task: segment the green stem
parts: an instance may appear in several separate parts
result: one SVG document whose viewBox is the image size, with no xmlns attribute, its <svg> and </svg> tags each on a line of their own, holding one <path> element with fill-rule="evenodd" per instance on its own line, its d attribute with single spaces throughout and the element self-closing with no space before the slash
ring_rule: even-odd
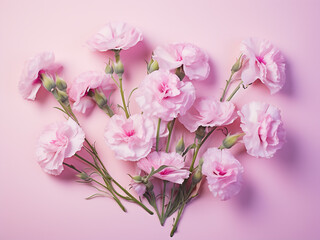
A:
<svg viewBox="0 0 320 240">
<path fill-rule="evenodd" d="M 130 117 L 127 107 L 125 100 L 124 92 L 123 90 L 122 77 L 119 77 L 119 87 L 122 100 L 123 106 L 123 108 L 125 112 L 126 118 L 129 118 Z"/>
<path fill-rule="evenodd" d="M 191 165 L 189 170 L 191 173 L 194 169 L 194 164 L 197 157 L 199 151 L 204 142 L 205 142 L 217 127 L 213 127 L 208 133 L 201 141 L 197 146 L 194 153 Z"/>
<path fill-rule="evenodd" d="M 178 212 L 177 217 L 174 223 L 172 230 L 170 234 L 170 237 L 173 237 L 174 233 L 176 232 L 178 223 L 181 217 L 183 211 L 186 204 L 186 202 L 183 202 L 183 203 Z"/>
<path fill-rule="evenodd" d="M 131 198 L 132 201 L 139 205 L 151 215 L 153 215 L 153 212 L 150 210 L 142 203 L 138 200 L 124 188 L 114 179 L 112 177 L 112 180 L 126 195 Z"/>
<path fill-rule="evenodd" d="M 226 84 L 222 95 L 220 99 L 221 102 L 224 101 L 224 98 L 226 94 L 228 87 L 235 72 L 231 71 L 230 77 L 229 78 L 226 82 Z"/>
<path fill-rule="evenodd" d="M 167 182 L 168 181 L 164 180 L 163 190 L 162 199 L 162 210 L 161 217 L 161 221 L 160 221 L 162 226 L 164 225 L 165 219 L 164 211 L 165 207 L 165 203 L 166 189 Z"/>
<path fill-rule="evenodd" d="M 171 125 L 169 129 L 169 133 L 166 146 L 166 151 L 168 154 L 169 150 L 171 137 L 173 130 L 174 124 L 176 119 L 174 118 L 171 123 Z"/>
<path fill-rule="evenodd" d="M 159 149 L 159 142 L 160 136 L 159 138 L 160 130 L 161 120 L 159 117 L 158 122 L 157 128 L 156 139 L 156 149 L 157 153 Z"/>
<path fill-rule="evenodd" d="M 240 88 L 243 83 L 243 81 L 241 81 L 231 94 L 227 99 L 227 101 L 230 101 Z"/>
</svg>

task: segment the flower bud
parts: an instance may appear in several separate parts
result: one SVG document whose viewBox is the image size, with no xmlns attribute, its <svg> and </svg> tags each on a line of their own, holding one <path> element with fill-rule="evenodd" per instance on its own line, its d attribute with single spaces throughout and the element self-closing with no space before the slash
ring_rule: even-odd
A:
<svg viewBox="0 0 320 240">
<path fill-rule="evenodd" d="M 176 146 L 176 152 L 180 154 L 182 154 L 184 152 L 185 148 L 185 144 L 182 136 L 181 138 L 178 142 Z"/>
<path fill-rule="evenodd" d="M 235 73 L 236 72 L 237 72 L 241 69 L 243 61 L 242 56 L 242 54 L 237 60 L 232 67 L 231 72 Z"/>
<path fill-rule="evenodd" d="M 244 135 L 244 133 L 237 133 L 239 134 L 230 135 L 228 134 L 226 138 L 223 140 L 222 145 L 218 148 L 222 149 L 226 148 L 227 149 L 231 148 L 233 146 L 237 143 L 238 139 Z"/>
<path fill-rule="evenodd" d="M 149 74 L 153 72 L 154 71 L 159 70 L 159 66 L 157 61 L 151 58 L 151 59 L 147 66 L 147 73 Z"/>
<path fill-rule="evenodd" d="M 107 63 L 105 70 L 105 73 L 108 74 L 112 75 L 114 71 L 114 70 L 111 64 L 110 65 L 110 60 L 108 65 Z"/>
<path fill-rule="evenodd" d="M 142 178 L 140 175 L 138 175 L 131 178 L 135 181 L 133 182 L 140 183 L 141 183 L 143 179 Z"/>
<path fill-rule="evenodd" d="M 202 140 L 204 138 L 206 131 L 205 133 L 206 128 L 202 126 L 199 126 L 195 133 L 196 133 L 196 137 L 198 140 Z"/>
<path fill-rule="evenodd" d="M 56 76 L 56 85 L 59 90 L 66 92 L 67 87 L 67 83 L 61 78 L 58 76 Z"/>
<path fill-rule="evenodd" d="M 54 91 L 53 90 L 56 86 L 54 81 L 53 78 L 52 78 L 49 76 L 45 74 L 42 74 L 41 77 L 43 86 L 50 92 Z"/>
<path fill-rule="evenodd" d="M 197 168 L 195 172 L 192 176 L 192 184 L 195 185 L 201 181 L 203 175 L 202 173 L 202 169 Z"/>
<path fill-rule="evenodd" d="M 76 175 L 76 176 L 85 181 L 89 181 L 90 179 L 90 178 L 87 173 L 83 172 L 80 173 Z"/>
<path fill-rule="evenodd" d="M 56 88 L 52 91 L 52 92 L 56 99 L 58 101 L 67 106 L 69 105 L 68 95 L 67 93 Z"/>
<path fill-rule="evenodd" d="M 121 61 L 122 60 L 120 60 L 116 62 L 114 66 L 114 71 L 120 78 L 124 72 L 124 67 Z"/>
<path fill-rule="evenodd" d="M 101 92 L 97 90 L 95 90 L 94 93 L 93 98 L 94 100 L 101 109 L 103 109 L 108 102 L 106 96 Z"/>
</svg>

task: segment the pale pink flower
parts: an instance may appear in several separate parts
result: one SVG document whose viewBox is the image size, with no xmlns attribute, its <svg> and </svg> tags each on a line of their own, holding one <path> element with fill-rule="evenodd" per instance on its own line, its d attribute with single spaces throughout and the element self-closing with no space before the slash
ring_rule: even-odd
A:
<svg viewBox="0 0 320 240">
<path fill-rule="evenodd" d="M 110 50 L 119 50 L 121 49 L 126 50 L 134 46 L 143 39 L 142 34 L 140 30 L 131 26 L 126 23 L 120 22 L 113 22 L 106 25 L 87 42 L 89 46 L 98 51 L 102 52 Z"/>
<path fill-rule="evenodd" d="M 144 114 L 148 115 L 153 117 L 160 118 L 165 121 L 170 121 L 178 116 L 179 114 L 182 115 L 191 107 L 195 99 L 195 90 L 191 82 L 185 82 L 181 81 L 176 75 L 166 71 L 160 70 L 153 72 L 145 77 L 145 78 L 141 83 L 137 92 L 136 102 L 137 102 Z"/>
<path fill-rule="evenodd" d="M 153 175 L 155 177 L 160 179 L 169 181 L 175 183 L 182 184 L 184 180 L 188 178 L 190 173 L 187 169 L 184 169 L 185 166 L 184 159 L 180 154 L 173 152 L 169 153 L 163 152 L 159 152 L 153 151 L 155 152 L 150 153 L 147 157 L 140 160 L 137 164 L 139 168 L 148 174 L 150 173 L 152 169 L 157 170 L 160 166 L 164 165 L 168 166 L 161 171 Z"/>
<path fill-rule="evenodd" d="M 285 82 L 285 61 L 283 56 L 280 51 L 273 46 L 269 41 L 265 40 L 261 40 L 249 38 L 249 39 L 243 41 L 241 47 L 241 51 L 243 55 L 245 62 L 241 75 L 241 78 L 245 85 L 251 84 L 258 79 L 269 88 L 271 94 L 278 92 L 283 86 Z"/>
<path fill-rule="evenodd" d="M 196 131 L 199 126 L 209 127 L 229 125 L 238 117 L 235 111 L 235 105 L 230 102 L 221 102 L 215 99 L 210 97 L 211 98 L 197 98 L 194 103 L 192 107 L 189 109 L 185 115 L 179 117 L 179 121 L 191 132 Z"/>
<path fill-rule="evenodd" d="M 207 78 L 210 71 L 210 67 L 208 63 L 208 57 L 206 53 L 196 46 L 192 44 L 188 43 L 177 43 L 173 44 L 170 44 L 166 46 L 162 46 L 155 48 L 153 58 L 158 61 L 160 69 L 168 70 L 172 70 L 182 66 L 185 73 L 187 77 L 191 80 L 203 80 Z"/>
<path fill-rule="evenodd" d="M 108 146 L 114 151 L 116 157 L 122 160 L 137 161 L 146 156 L 150 153 L 153 143 L 153 139 L 156 135 L 156 128 L 152 120 L 149 119 L 140 114 L 136 114 L 131 116 L 127 119 L 123 116 L 119 115 L 113 115 L 108 122 L 105 132 L 104 136 Z"/>
<path fill-rule="evenodd" d="M 133 180 L 132 180 L 130 185 L 137 194 L 140 197 L 144 196 L 143 195 L 146 191 L 146 185 L 142 183 L 138 183 Z"/>
<path fill-rule="evenodd" d="M 90 90 L 94 92 L 96 90 L 101 91 L 108 99 L 111 94 L 116 88 L 115 84 L 111 77 L 103 72 L 88 71 L 84 72 L 75 78 L 71 85 L 69 89 L 69 96 L 74 102 L 73 106 L 73 110 L 84 113 L 91 109 L 96 105 L 91 97 L 87 96 Z"/>
<path fill-rule="evenodd" d="M 273 156 L 277 150 L 281 148 L 285 141 L 285 132 L 281 118 L 280 110 L 274 106 L 270 105 L 266 103 L 255 102 L 251 102 L 251 103 L 244 105 L 238 113 L 241 119 L 241 127 L 245 134 L 243 141 L 247 150 L 248 154 L 257 157 L 264 157 L 269 158 Z"/>
<path fill-rule="evenodd" d="M 85 137 L 83 130 L 69 117 L 68 121 L 55 123 L 48 126 L 44 131 L 40 137 L 36 153 L 38 160 L 38 162 L 42 169 L 46 172 L 53 175 L 58 175 L 64 170 L 63 163 L 64 159 L 72 157 L 74 154 L 82 148 Z"/>
<path fill-rule="evenodd" d="M 209 148 L 203 155 L 204 162 L 202 168 L 202 172 L 206 177 L 208 182 L 208 186 L 214 197 L 218 197 L 222 200 L 227 200 L 239 193 L 242 183 L 242 175 L 244 171 L 243 168 L 238 160 L 234 158 L 234 157 L 228 149 L 221 150 L 217 148 Z"/>
<path fill-rule="evenodd" d="M 44 52 L 29 59 L 26 63 L 21 77 L 19 83 L 19 91 L 23 98 L 30 100 L 34 100 L 38 91 L 42 84 L 41 81 L 41 74 L 46 74 L 54 78 L 55 78 L 55 74 L 59 72 L 63 67 L 55 62 L 55 55 L 51 52 Z"/>
</svg>

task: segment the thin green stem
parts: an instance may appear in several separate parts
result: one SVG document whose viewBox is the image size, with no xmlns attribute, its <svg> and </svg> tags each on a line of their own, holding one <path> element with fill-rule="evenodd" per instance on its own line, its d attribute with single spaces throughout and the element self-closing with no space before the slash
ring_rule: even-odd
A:
<svg viewBox="0 0 320 240">
<path fill-rule="evenodd" d="M 162 201 L 162 205 L 161 220 L 161 224 L 163 227 L 165 220 L 165 216 L 164 214 L 165 210 L 164 212 L 165 207 L 165 203 L 166 189 L 167 182 L 165 179 L 163 183 L 163 188 Z"/>
<path fill-rule="evenodd" d="M 221 102 L 224 101 L 224 98 L 226 94 L 228 87 L 230 84 L 232 78 L 235 72 L 231 71 L 230 77 L 229 78 L 226 82 L 226 84 L 222 95 L 220 99 Z"/>
<path fill-rule="evenodd" d="M 63 164 L 76 171 L 79 173 L 80 173 L 82 172 L 75 167 L 75 166 L 68 164 L 64 162 L 63 163 Z"/>
<path fill-rule="evenodd" d="M 132 201 L 139 205 L 144 209 L 150 214 L 153 215 L 153 212 L 150 210 L 142 203 L 138 200 L 124 188 L 114 179 L 112 177 L 112 181 L 126 194 L 127 194 L 127 196 L 131 198 Z"/>
<path fill-rule="evenodd" d="M 186 204 L 186 202 L 183 202 L 183 203 L 178 212 L 177 217 L 174 223 L 172 230 L 170 234 L 170 237 L 173 237 L 174 233 L 176 232 L 178 223 L 181 217 L 181 216 Z"/>
<path fill-rule="evenodd" d="M 167 154 L 169 152 L 170 144 L 171 137 L 173 130 L 174 124 L 176 119 L 174 118 L 171 123 L 171 125 L 169 129 L 169 132 L 166 146 L 166 150 Z"/>
<path fill-rule="evenodd" d="M 161 120 L 159 117 L 158 122 L 157 128 L 156 139 L 156 151 L 160 150 L 159 149 L 159 143 L 160 135 L 159 137 L 160 133 Z"/>
<path fill-rule="evenodd" d="M 198 143 L 194 153 L 191 165 L 189 169 L 189 170 L 191 173 L 194 169 L 194 164 L 197 157 L 198 153 L 200 149 L 203 144 L 215 130 L 218 127 L 213 127 L 208 133 L 201 141 L 199 144 Z"/>
<path fill-rule="evenodd" d="M 122 77 L 119 77 L 119 87 L 122 101 L 123 105 L 123 108 L 125 112 L 126 118 L 129 118 L 130 117 L 127 107 L 124 94 L 122 81 Z"/>
<path fill-rule="evenodd" d="M 227 99 L 227 101 L 230 101 L 240 88 L 243 83 L 243 81 L 241 81 L 231 94 Z"/>
</svg>

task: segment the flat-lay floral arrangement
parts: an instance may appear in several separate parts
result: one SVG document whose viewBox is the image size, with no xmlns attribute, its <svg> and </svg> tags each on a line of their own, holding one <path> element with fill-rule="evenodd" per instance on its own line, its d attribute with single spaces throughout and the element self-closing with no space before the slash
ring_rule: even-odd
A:
<svg viewBox="0 0 320 240">
<path fill-rule="evenodd" d="M 38 142 L 36 154 L 38 163 L 45 172 L 57 176 L 67 167 L 75 171 L 79 181 L 95 187 L 98 192 L 88 198 L 104 195 L 114 199 L 123 211 L 127 211 L 123 203 L 127 201 L 138 205 L 149 214 L 156 213 L 162 226 L 170 216 L 175 215 L 170 237 L 176 232 L 181 215 L 189 201 L 199 196 L 200 186 L 206 184 L 214 196 L 222 200 L 227 200 L 239 193 L 242 183 L 244 168 L 230 150 L 236 144 L 244 144 L 248 154 L 255 157 L 271 158 L 285 141 L 285 132 L 278 108 L 267 103 L 259 102 L 248 102 L 239 111 L 231 100 L 240 89 L 249 90 L 252 83 L 259 79 L 273 94 L 281 89 L 285 81 L 285 65 L 283 56 L 268 40 L 250 39 L 242 41 L 239 56 L 231 68 L 230 75 L 220 97 L 196 97 L 196 92 L 193 82 L 207 80 L 210 70 L 208 55 L 201 48 L 189 43 L 175 43 L 155 48 L 150 61 L 146 63 L 146 75 L 138 87 L 130 91 L 123 91 L 126 80 L 122 78 L 126 69 L 121 60 L 121 52 L 133 47 L 144 38 L 139 30 L 125 23 L 109 23 L 87 41 L 88 46 L 99 52 L 113 51 L 114 58 L 108 60 L 104 71 L 98 72 L 93 71 L 83 72 L 72 81 L 64 81 L 59 74 L 63 67 L 55 61 L 54 53 L 44 52 L 27 61 L 19 85 L 19 91 L 25 99 L 34 100 L 41 85 L 60 103 L 56 108 L 66 115 L 67 121 L 54 123 L 46 127 Z M 139 172 L 134 176 L 130 175 L 131 182 L 130 186 L 122 186 L 110 173 L 103 163 L 107 160 L 98 153 L 94 143 L 88 140 L 75 113 L 83 114 L 91 110 L 96 104 L 109 117 L 104 133 L 106 147 L 113 150 L 117 159 L 135 162 Z M 178 142 L 171 142 L 177 120 L 195 137 L 193 141 L 187 143 L 182 136 Z M 203 155 L 198 154 L 204 143 L 212 138 L 218 129 L 225 133 L 225 137 L 219 146 L 203 149 Z M 141 109 L 140 113 L 131 113 L 129 103 L 133 98 Z M 67 162 L 72 157 L 87 165 L 83 170 Z M 110 99 L 111 93 L 120 90 L 121 103 L 115 104 Z M 239 117 L 241 132 L 230 132 L 229 127 Z M 86 156 L 80 155 L 81 148 L 87 152 Z M 230 89 L 231 83 L 236 83 L 235 89 Z"/>
</svg>

